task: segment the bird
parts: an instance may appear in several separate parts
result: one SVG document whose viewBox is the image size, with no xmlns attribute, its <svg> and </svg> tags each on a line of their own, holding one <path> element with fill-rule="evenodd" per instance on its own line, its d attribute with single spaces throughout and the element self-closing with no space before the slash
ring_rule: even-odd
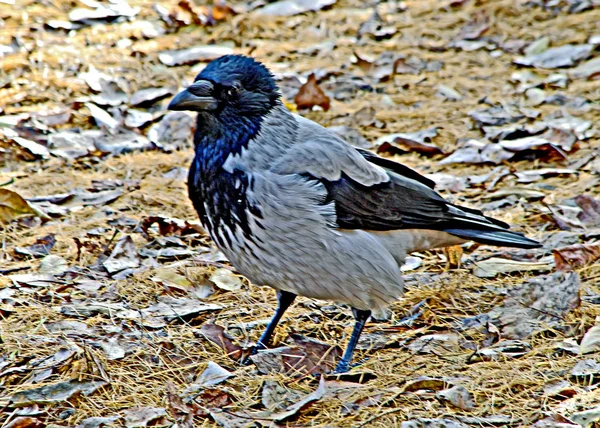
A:
<svg viewBox="0 0 600 428">
<path fill-rule="evenodd" d="M 435 183 L 409 167 L 347 143 L 342 137 L 313 121 L 291 112 L 284 104 L 274 76 L 264 64 L 245 55 L 225 55 L 208 63 L 191 85 L 174 96 L 168 106 L 168 110 L 197 112 L 196 127 L 193 138 L 195 151 L 188 178 L 189 197 L 203 225 L 216 245 L 226 256 L 234 268 L 253 283 L 275 289 L 278 302 L 277 309 L 254 348 L 253 353 L 266 349 L 281 318 L 298 295 L 350 305 L 355 321 L 349 342 L 334 372 L 343 373 L 350 370 L 353 353 L 366 323 L 374 310 L 383 310 L 403 294 L 403 281 L 400 269 L 408 253 L 461 244 L 470 241 L 491 245 L 530 249 L 541 246 L 536 241 L 510 229 L 508 224 L 484 215 L 481 211 L 450 203 L 434 190 Z"/>
</svg>

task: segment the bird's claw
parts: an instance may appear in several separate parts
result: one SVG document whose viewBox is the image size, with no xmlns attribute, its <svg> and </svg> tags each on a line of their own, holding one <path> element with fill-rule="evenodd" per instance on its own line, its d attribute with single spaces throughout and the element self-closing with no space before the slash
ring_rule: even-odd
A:
<svg viewBox="0 0 600 428">
<path fill-rule="evenodd" d="M 243 357 L 241 361 L 241 365 L 246 366 L 250 366 L 253 362 L 251 357 L 256 354 L 260 351 L 268 348 L 261 343 L 260 343 L 251 348 L 249 353 L 245 356 Z"/>
</svg>

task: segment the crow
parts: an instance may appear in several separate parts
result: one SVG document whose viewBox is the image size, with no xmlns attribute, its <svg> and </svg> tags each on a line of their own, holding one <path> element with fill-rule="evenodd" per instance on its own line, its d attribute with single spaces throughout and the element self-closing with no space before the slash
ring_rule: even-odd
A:
<svg viewBox="0 0 600 428">
<path fill-rule="evenodd" d="M 278 301 L 277 310 L 253 351 L 267 348 L 273 332 L 284 313 L 298 295 L 348 304 L 352 308 L 355 324 L 348 345 L 335 371 L 340 374 L 349 370 L 354 349 L 373 309 L 383 309 L 403 294 L 403 281 L 400 268 L 408 253 L 464 243 L 469 240 L 490 245 L 535 249 L 539 243 L 509 229 L 508 224 L 483 215 L 480 211 L 449 203 L 434 190 L 434 182 L 405 166 L 348 144 L 340 136 L 312 121 L 292 113 L 284 106 L 273 75 L 262 63 L 243 55 L 226 55 L 210 62 L 196 77 L 194 83 L 176 95 L 167 107 L 171 110 L 186 110 L 198 112 L 194 137 L 195 155 L 188 176 L 189 196 L 206 230 L 234 267 L 254 284 L 270 286 L 276 290 Z"/>
</svg>

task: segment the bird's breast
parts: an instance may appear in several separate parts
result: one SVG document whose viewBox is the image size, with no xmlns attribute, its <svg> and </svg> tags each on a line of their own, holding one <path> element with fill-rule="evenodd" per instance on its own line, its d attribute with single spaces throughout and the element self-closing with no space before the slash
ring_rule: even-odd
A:
<svg viewBox="0 0 600 428">
<path fill-rule="evenodd" d="M 261 217 L 260 209 L 248 202 L 248 194 L 252 186 L 252 178 L 244 172 L 238 169 L 229 172 L 222 168 L 209 174 L 201 170 L 194 172 L 190 171 L 189 188 L 190 196 L 205 228 L 218 246 L 222 249 L 234 249 L 242 245 L 246 241 L 254 240 L 250 217 Z"/>
</svg>

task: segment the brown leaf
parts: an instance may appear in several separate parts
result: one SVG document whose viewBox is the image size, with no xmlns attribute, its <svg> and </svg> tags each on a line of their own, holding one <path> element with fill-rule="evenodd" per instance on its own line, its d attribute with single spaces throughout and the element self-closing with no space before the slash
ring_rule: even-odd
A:
<svg viewBox="0 0 600 428">
<path fill-rule="evenodd" d="M 407 133 L 399 133 L 387 135 L 380 138 L 376 141 L 375 145 L 379 146 L 377 152 L 389 152 L 393 154 L 401 154 L 407 152 L 414 152 L 428 156 L 432 156 L 445 153 L 442 149 L 431 143 L 431 140 L 438 135 L 437 128 L 430 128 L 419 131 Z"/>
<path fill-rule="evenodd" d="M 40 428 L 46 426 L 40 420 L 30 417 L 18 417 L 14 419 L 9 423 L 2 426 L 5 428 Z"/>
<path fill-rule="evenodd" d="M 0 224 L 6 224 L 23 216 L 27 216 L 36 215 L 36 211 L 17 193 L 7 189 L 0 189 Z"/>
<path fill-rule="evenodd" d="M 295 97 L 294 101 L 299 109 L 311 109 L 315 106 L 320 106 L 326 111 L 328 111 L 330 107 L 330 99 L 317 84 L 316 74 L 312 73 L 305 84 L 300 87 L 299 91 Z"/>
<path fill-rule="evenodd" d="M 141 226 L 143 231 L 147 234 L 152 225 L 157 224 L 159 229 L 159 233 L 163 236 L 172 235 L 186 235 L 199 233 L 203 234 L 204 230 L 200 224 L 195 223 L 191 223 L 185 220 L 160 216 L 151 216 L 144 219 Z"/>
<path fill-rule="evenodd" d="M 225 329 L 223 327 L 210 323 L 209 324 L 205 324 L 200 328 L 199 333 L 207 339 L 215 344 L 225 351 L 228 356 L 234 360 L 239 360 L 242 355 L 243 351 L 242 347 L 234 343 L 232 337 L 225 333 Z"/>
<path fill-rule="evenodd" d="M 594 262 L 600 258 L 600 244 L 575 244 L 573 245 L 552 250 L 555 261 L 556 269 L 560 271 L 571 271 L 576 267 L 586 266 L 587 265 Z"/>
<path fill-rule="evenodd" d="M 296 376 L 303 376 L 307 374 L 326 373 L 332 371 L 342 354 L 341 348 L 337 346 L 333 346 L 319 341 L 296 334 L 292 334 L 291 337 L 296 346 L 287 346 L 261 351 L 250 357 L 257 367 L 259 371 L 264 374 L 271 373 L 283 373 L 292 374 Z"/>
<path fill-rule="evenodd" d="M 170 381 L 166 383 L 167 399 L 167 411 L 172 418 L 178 421 L 178 424 L 184 428 L 193 428 L 193 421 L 194 411 L 193 407 L 185 403 L 177 393 L 175 385 Z"/>
<path fill-rule="evenodd" d="M 589 196 L 585 195 L 580 195 L 574 198 L 576 203 L 582 210 L 582 213 L 579 214 L 578 217 L 586 226 L 595 226 L 600 225 L 600 200 L 594 199 Z"/>
<path fill-rule="evenodd" d="M 15 253 L 22 256 L 43 257 L 49 254 L 51 249 L 53 248 L 56 242 L 55 234 L 51 233 L 41 238 L 37 238 L 35 243 L 33 245 L 25 247 L 15 247 Z"/>
</svg>

